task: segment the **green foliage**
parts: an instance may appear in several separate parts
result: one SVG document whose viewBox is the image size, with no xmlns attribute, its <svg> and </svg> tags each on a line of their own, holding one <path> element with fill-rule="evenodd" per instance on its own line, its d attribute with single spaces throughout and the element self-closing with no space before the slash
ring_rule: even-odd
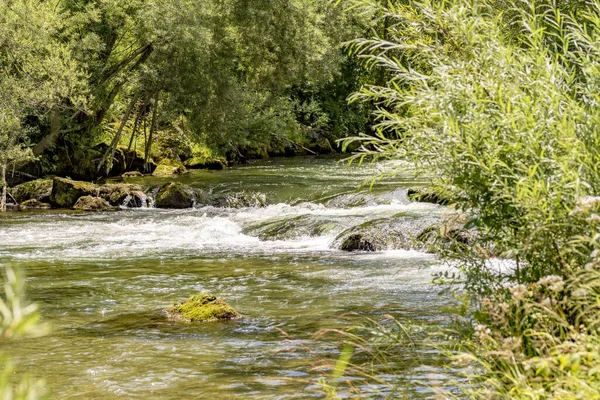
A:
<svg viewBox="0 0 600 400">
<path fill-rule="evenodd" d="M 377 134 L 351 138 L 364 146 L 355 159 L 401 158 L 414 162 L 421 171 L 433 176 L 435 188 L 449 193 L 455 206 L 469 218 L 466 227 L 477 229 L 476 246 L 463 246 L 445 255 L 460 260 L 461 280 L 479 308 L 474 315 L 478 320 L 471 345 L 457 359 L 468 376 L 459 397 L 500 399 L 599 398 L 598 371 L 598 310 L 600 199 L 598 108 L 600 75 L 600 2 L 594 0 L 585 2 L 523 1 L 426 0 L 412 3 L 351 0 L 346 3 L 355 12 L 389 22 L 384 33 L 350 42 L 350 48 L 371 67 L 384 69 L 388 79 L 365 87 L 353 96 L 353 100 L 376 104 Z M 496 269 L 488 259 L 491 254 L 510 260 L 512 268 Z M 459 330 L 468 335 L 472 333 L 462 325 Z"/>
<path fill-rule="evenodd" d="M 0 3 L 0 91 L 2 95 L 0 99 L 0 164 L 21 163 L 32 159 L 33 155 L 29 147 L 29 137 L 36 127 L 24 123 L 27 117 L 45 118 L 51 108 L 56 107 L 61 98 L 70 96 L 74 104 L 80 104 L 82 99 L 76 94 L 81 88 L 82 73 L 72 58 L 70 51 L 56 36 L 64 24 L 60 16 L 49 2 L 41 2 L 26 0 L 17 0 Z"/>
<path fill-rule="evenodd" d="M 386 69 L 392 76 L 384 86 L 366 86 L 352 99 L 377 103 L 378 135 L 354 138 L 364 143 L 363 152 L 360 156 L 404 158 L 436 177 L 435 184 L 451 194 L 457 206 L 472 217 L 468 227 L 477 227 L 482 243 L 488 242 L 503 251 L 502 256 L 517 260 L 517 267 L 512 278 L 518 281 L 534 281 L 548 274 L 562 274 L 581 267 L 585 261 L 586 246 L 575 247 L 570 244 L 575 237 L 590 234 L 589 225 L 575 220 L 570 214 L 578 201 L 587 195 L 595 195 L 600 188 L 597 118 L 598 82 L 598 55 L 597 38 L 600 33 L 600 2 L 590 2 L 580 5 L 577 16 L 566 14 L 556 2 L 503 2 L 500 10 L 497 3 L 456 0 L 445 2 L 422 1 L 406 6 L 389 4 L 385 7 L 370 1 L 352 2 L 359 9 L 368 10 L 378 17 L 392 20 L 386 41 L 380 38 L 355 40 L 350 47 L 371 65 Z M 486 292 L 507 277 L 488 270 L 483 259 L 475 262 L 470 254 L 465 256 L 474 266 L 465 268 L 470 289 Z"/>
<path fill-rule="evenodd" d="M 169 132 L 184 118 L 187 125 L 183 133 L 196 144 L 207 145 L 220 154 L 234 154 L 242 149 L 264 146 L 275 148 L 289 147 L 290 143 L 327 137 L 331 141 L 346 135 L 348 130 L 359 133 L 367 120 L 367 106 L 346 104 L 346 97 L 357 88 L 364 75 L 355 58 L 344 56 L 339 44 L 355 35 L 361 24 L 329 2 L 318 0 L 286 0 L 249 2 L 239 0 L 194 2 L 185 0 L 118 1 L 68 0 L 35 2 L 21 0 L 4 3 L 0 22 L 1 48 L 15 55 L 14 65 L 30 64 L 29 87 L 14 80 L 5 82 L 11 90 L 22 89 L 28 97 L 44 95 L 44 99 L 13 112 L 5 118 L 20 135 L 11 142 L 20 149 L 34 142 L 34 155 L 44 155 L 37 165 L 37 173 L 59 173 L 86 164 L 86 170 L 102 170 L 103 164 L 110 170 L 115 145 L 129 138 L 128 143 L 144 142 L 141 148 L 152 153 L 153 132 Z M 100 142 L 113 143 L 99 158 L 89 149 Z M 19 48 L 29 52 L 20 61 Z"/>
<path fill-rule="evenodd" d="M 591 399 L 600 397 L 600 377 L 598 368 L 600 341 L 598 334 L 598 304 L 597 297 L 600 292 L 600 272 L 595 268 L 580 271 L 565 281 L 560 276 L 547 276 L 534 283 L 511 287 L 509 296 L 502 301 L 487 299 L 483 302 L 483 311 L 486 316 L 485 324 L 476 325 L 474 337 L 466 352 L 454 356 L 455 364 L 467 372 L 467 384 L 461 384 L 462 395 L 473 399 L 542 399 L 546 398 L 561 399 L 583 398 Z"/>
<path fill-rule="evenodd" d="M 23 337 L 35 337 L 43 335 L 47 332 L 48 327 L 39 323 L 39 314 L 35 305 L 25 302 L 25 280 L 23 274 L 19 271 L 7 266 L 5 270 L 4 295 L 0 300 L 0 340 L 6 343 L 13 342 Z M 15 383 L 13 364 L 3 356 L 2 359 L 4 366 L 0 373 L 0 397 L 4 399 L 36 399 L 45 398 L 46 392 L 44 388 L 44 382 L 35 380 L 28 376 L 21 377 L 20 381 Z"/>
</svg>

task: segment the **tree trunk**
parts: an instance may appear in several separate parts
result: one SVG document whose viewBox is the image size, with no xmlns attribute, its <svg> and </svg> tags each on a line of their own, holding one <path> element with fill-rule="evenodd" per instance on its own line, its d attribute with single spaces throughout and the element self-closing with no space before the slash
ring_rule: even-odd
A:
<svg viewBox="0 0 600 400">
<path fill-rule="evenodd" d="M 157 114 L 159 99 L 159 92 L 155 97 L 155 102 L 153 110 L 152 118 L 149 131 L 148 138 L 145 148 L 144 161 L 144 168 L 147 173 L 147 165 L 152 144 L 153 134 L 155 128 L 156 122 Z"/>
<path fill-rule="evenodd" d="M 109 173 L 112 166 L 112 162 L 116 148 L 122 134 L 123 130 L 138 99 L 139 95 L 136 93 L 128 106 L 122 121 L 116 134 L 98 166 L 97 171 L 100 171 L 103 165 L 107 166 L 105 170 L 107 177 Z"/>
<path fill-rule="evenodd" d="M 6 211 L 7 191 L 6 173 L 7 165 L 6 161 L 4 162 L 3 162 L 1 167 L 2 183 L 2 195 L 0 201 L 0 211 L 2 212 Z"/>
</svg>

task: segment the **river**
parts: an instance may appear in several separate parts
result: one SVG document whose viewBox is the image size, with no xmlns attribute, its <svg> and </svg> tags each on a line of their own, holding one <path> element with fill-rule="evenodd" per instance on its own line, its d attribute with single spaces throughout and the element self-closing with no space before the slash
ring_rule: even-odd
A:
<svg viewBox="0 0 600 400">
<path fill-rule="evenodd" d="M 347 324 L 344 313 L 354 312 L 377 319 L 386 314 L 423 321 L 437 321 L 444 317 L 442 307 L 446 301 L 430 283 L 432 272 L 443 268 L 431 254 L 400 249 L 377 252 L 345 252 L 329 247 L 340 231 L 372 219 L 403 215 L 407 218 L 439 217 L 444 208 L 431 204 L 409 202 L 405 188 L 415 182 L 410 169 L 383 180 L 372 189 L 360 185 L 370 177 L 387 170 L 389 163 L 350 168 L 326 158 L 269 159 L 220 171 L 194 171 L 176 178 L 135 178 L 126 181 L 151 186 L 174 179 L 216 193 L 250 193 L 268 204 L 262 207 L 226 208 L 204 207 L 185 210 L 136 209 L 91 213 L 60 210 L 6 213 L 0 217 L 0 264 L 26 267 L 29 298 L 40 306 L 43 320 L 52 326 L 52 333 L 41 338 L 22 340 L 0 350 L 12 357 L 19 370 L 44 378 L 54 398 L 221 398 L 280 399 L 323 398 L 315 383 L 320 373 L 310 370 L 311 357 L 305 348 L 336 358 L 338 350 L 333 342 L 313 339 L 313 334 L 323 328 L 340 328 Z M 170 322 L 160 310 L 198 291 L 219 295 L 245 316 L 235 321 L 191 324 Z M 443 370 L 433 362 L 428 365 L 407 365 L 401 376 L 384 378 L 404 382 L 411 398 L 431 398 L 427 385 L 439 385 L 444 379 Z"/>
</svg>

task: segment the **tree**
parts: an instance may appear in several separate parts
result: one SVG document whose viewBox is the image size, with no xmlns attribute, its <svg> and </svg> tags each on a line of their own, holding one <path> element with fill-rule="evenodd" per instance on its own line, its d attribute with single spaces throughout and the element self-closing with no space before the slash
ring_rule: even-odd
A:
<svg viewBox="0 0 600 400">
<path fill-rule="evenodd" d="M 28 123 L 27 119 L 50 117 L 54 128 L 56 119 L 60 118 L 60 110 L 63 99 L 69 98 L 73 106 L 83 105 L 78 94 L 85 89 L 81 87 L 82 73 L 72 58 L 69 47 L 64 45 L 58 38 L 58 33 L 62 25 L 61 17 L 50 3 L 30 0 L 15 0 L 0 3 L 0 94 L 0 164 L 3 188 L 0 208 L 3 212 L 6 208 L 6 172 L 9 166 L 31 159 L 33 153 L 27 145 L 29 136 L 37 127 L 33 124 Z"/>
</svg>

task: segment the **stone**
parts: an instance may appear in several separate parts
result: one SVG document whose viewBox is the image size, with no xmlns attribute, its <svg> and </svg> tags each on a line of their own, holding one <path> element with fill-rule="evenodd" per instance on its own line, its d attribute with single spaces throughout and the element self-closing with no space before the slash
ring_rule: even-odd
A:
<svg viewBox="0 0 600 400">
<path fill-rule="evenodd" d="M 200 169 L 219 170 L 224 170 L 227 166 L 227 161 L 220 159 L 208 159 L 204 157 L 193 157 L 183 162 L 184 166 L 190 169 Z"/>
<path fill-rule="evenodd" d="M 182 174 L 187 171 L 184 165 L 180 162 L 174 160 L 164 159 L 158 165 L 152 174 L 154 176 L 166 176 L 171 175 Z"/>
<path fill-rule="evenodd" d="M 121 176 L 125 178 L 137 177 L 141 177 L 144 175 L 139 171 L 130 171 L 123 173 Z"/>
<path fill-rule="evenodd" d="M 109 203 L 105 200 L 101 198 L 88 195 L 87 196 L 83 196 L 79 198 L 73 207 L 73 209 L 87 211 L 93 211 L 106 210 L 111 208 Z"/>
<path fill-rule="evenodd" d="M 315 143 L 311 145 L 311 149 L 319 154 L 330 154 L 335 152 L 330 142 L 327 138 L 321 138 L 317 140 L 316 139 Z"/>
<path fill-rule="evenodd" d="M 30 199 L 23 202 L 19 204 L 19 209 L 23 210 L 32 209 L 50 209 L 51 205 L 47 203 L 42 202 L 34 198 L 35 199 Z"/>
<path fill-rule="evenodd" d="M 183 209 L 192 207 L 194 203 L 194 191 L 189 186 L 176 182 L 171 182 L 162 186 L 156 195 L 155 204 L 157 208 L 162 208 Z"/>
<path fill-rule="evenodd" d="M 50 202 L 53 206 L 61 208 L 69 208 L 73 207 L 79 198 L 84 196 L 96 194 L 96 186 L 92 183 L 80 181 L 75 181 L 70 179 L 55 177 L 53 180 L 52 193 L 51 191 Z"/>
<path fill-rule="evenodd" d="M 11 194 L 19 204 L 31 199 L 37 200 L 40 202 L 49 202 L 52 191 L 53 183 L 52 179 L 39 179 L 20 184 L 9 190 Z"/>
<path fill-rule="evenodd" d="M 395 250 L 399 249 L 408 250 L 415 250 L 424 248 L 426 244 L 416 239 L 422 231 L 433 224 L 435 220 L 427 218 L 414 218 L 408 215 L 399 214 L 399 215 L 388 218 L 375 219 L 347 229 L 340 233 L 331 244 L 331 247 L 346 251 L 374 251 Z"/>
<path fill-rule="evenodd" d="M 369 238 L 364 235 L 359 233 L 355 233 L 347 236 L 342 242 L 340 246 L 340 250 L 347 251 L 377 251 L 376 245 L 369 240 Z"/>
<path fill-rule="evenodd" d="M 98 196 L 108 201 L 111 206 L 129 206 L 130 202 L 134 207 L 142 207 L 143 202 L 145 202 L 146 198 L 141 186 L 132 184 L 107 184 L 99 187 L 97 190 Z M 130 201 L 133 197 L 138 198 L 132 203 Z M 139 202 L 140 206 L 136 206 Z"/>
<path fill-rule="evenodd" d="M 181 302 L 174 305 L 167 310 L 170 319 L 191 322 L 207 322 L 223 320 L 229 320 L 236 319 L 241 317 L 240 313 L 234 309 L 223 300 L 213 295 L 201 293 L 193 295 L 189 298 Z"/>
</svg>

